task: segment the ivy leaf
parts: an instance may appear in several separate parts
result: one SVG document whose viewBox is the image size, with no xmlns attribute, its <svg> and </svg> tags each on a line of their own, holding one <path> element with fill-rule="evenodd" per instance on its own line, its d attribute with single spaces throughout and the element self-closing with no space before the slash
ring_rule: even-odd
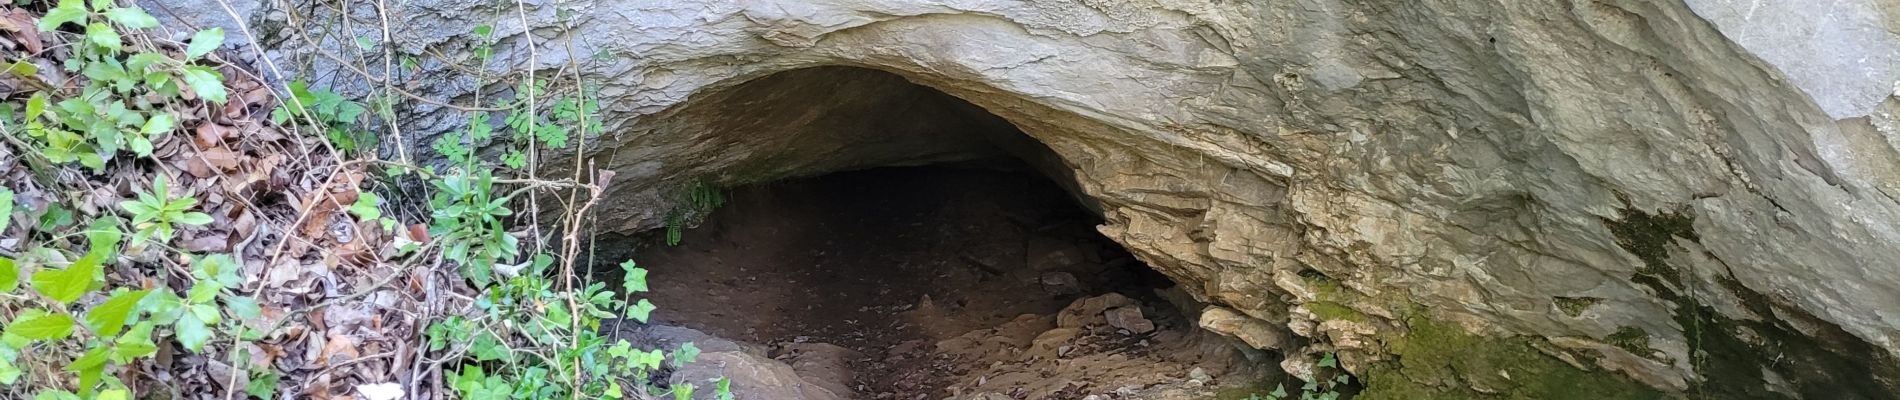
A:
<svg viewBox="0 0 1900 400">
<path fill-rule="evenodd" d="M 86 34 L 88 41 L 113 53 L 119 52 L 122 48 L 122 41 L 119 33 L 107 24 L 95 22 L 87 25 Z"/>
<path fill-rule="evenodd" d="M 74 322 L 71 317 L 64 314 L 44 314 L 30 317 L 20 317 L 6 327 L 5 333 L 9 335 L 15 335 L 32 340 L 56 340 L 65 338 L 71 334 Z"/>
<path fill-rule="evenodd" d="M 634 351 L 634 358 L 630 361 L 636 365 L 645 369 L 658 369 L 661 365 L 664 359 L 664 352 L 657 349 L 649 351 Z"/>
<path fill-rule="evenodd" d="M 688 342 L 681 345 L 680 348 L 673 352 L 672 363 L 676 369 L 683 368 L 685 364 L 693 362 L 696 360 L 701 351 L 693 342 Z"/>
<path fill-rule="evenodd" d="M 672 387 L 674 400 L 687 400 L 691 399 L 695 388 L 691 383 L 682 383 Z"/>
<path fill-rule="evenodd" d="M 78 299 L 90 290 L 100 269 L 100 263 L 104 255 L 95 251 L 76 261 L 66 268 L 58 270 L 49 269 L 36 272 L 32 278 L 32 286 L 41 294 L 61 303 L 70 303 Z"/>
<path fill-rule="evenodd" d="M 624 262 L 620 265 L 625 272 L 625 276 L 623 280 L 623 288 L 626 293 L 633 293 L 644 292 L 649 290 L 646 280 L 648 274 L 648 270 L 636 267 L 633 261 L 629 260 Z"/>
<path fill-rule="evenodd" d="M 628 309 L 628 316 L 642 323 L 647 322 L 651 312 L 658 308 L 646 299 L 642 299 Z"/>
<path fill-rule="evenodd" d="M 362 192 L 358 199 L 349 207 L 349 212 L 362 220 L 375 220 L 381 218 L 380 208 L 378 206 L 380 202 L 380 198 L 372 192 Z"/>
<path fill-rule="evenodd" d="M 214 70 L 208 67 L 200 66 L 187 66 L 184 70 L 183 78 L 188 86 L 201 98 L 216 103 L 224 103 L 227 99 L 221 76 Z"/>
<path fill-rule="evenodd" d="M 123 328 L 129 316 L 139 302 L 151 291 L 145 290 L 123 292 L 113 296 L 106 301 L 88 311 L 85 317 L 87 324 L 100 336 L 112 336 L 118 334 Z"/>
<path fill-rule="evenodd" d="M 50 10 L 41 18 L 38 26 L 40 31 L 52 31 L 67 23 L 84 21 L 88 14 L 82 0 L 60 0 L 57 6 Z"/>
<path fill-rule="evenodd" d="M 211 336 L 211 332 L 207 324 L 194 313 L 185 313 L 178 320 L 174 327 L 176 338 L 179 344 L 193 352 L 201 352 Z"/>
<path fill-rule="evenodd" d="M 195 59 L 200 58 L 220 47 L 225 38 L 225 33 L 221 27 L 216 27 L 199 31 L 193 35 L 187 48 L 186 53 L 188 58 Z"/>
<path fill-rule="evenodd" d="M 158 21 L 153 17 L 141 9 L 134 7 L 126 8 L 113 8 L 105 13 L 108 19 L 115 23 L 131 28 L 138 29 L 154 28 L 158 26 Z"/>
</svg>

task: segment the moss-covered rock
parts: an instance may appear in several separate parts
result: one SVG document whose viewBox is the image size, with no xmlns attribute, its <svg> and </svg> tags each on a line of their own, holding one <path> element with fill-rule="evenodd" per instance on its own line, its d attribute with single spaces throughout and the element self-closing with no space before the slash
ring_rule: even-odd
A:
<svg viewBox="0 0 1900 400">
<path fill-rule="evenodd" d="M 1689 342 L 1694 370 L 1703 378 L 1687 391 L 1693 398 L 1746 399 L 1785 399 L 1791 396 L 1771 388 L 1771 382 L 1806 399 L 1886 399 L 1900 392 L 1900 365 L 1890 354 L 1826 322 L 1791 308 L 1779 307 L 1772 300 L 1717 272 L 1720 288 L 1700 288 L 1685 279 L 1680 269 L 1666 262 L 1675 239 L 1700 240 L 1693 229 L 1693 219 L 1681 212 L 1652 214 L 1625 209 L 1620 220 L 1605 220 L 1620 246 L 1640 258 L 1646 264 L 1630 280 L 1651 287 L 1659 297 L 1676 305 L 1673 316 Z M 1760 320 L 1744 320 L 1725 315 L 1702 300 L 1712 290 L 1725 290 Z M 1625 328 L 1605 339 L 1610 343 L 1626 349 L 1647 348 L 1647 335 Z M 1804 329 L 1797 329 L 1790 319 L 1800 323 Z"/>
<path fill-rule="evenodd" d="M 1540 351 L 1531 338 L 1489 338 L 1471 334 L 1454 324 L 1432 320 L 1421 312 L 1412 312 L 1405 322 L 1409 332 L 1382 337 L 1388 350 L 1397 360 L 1374 364 L 1361 378 L 1367 386 L 1358 399 L 1373 400 L 1468 399 L 1664 399 L 1664 394 L 1608 371 L 1580 369 Z"/>
</svg>

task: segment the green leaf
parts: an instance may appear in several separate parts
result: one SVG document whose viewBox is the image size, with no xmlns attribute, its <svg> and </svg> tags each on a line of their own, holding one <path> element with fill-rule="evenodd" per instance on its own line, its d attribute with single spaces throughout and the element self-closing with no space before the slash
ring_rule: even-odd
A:
<svg viewBox="0 0 1900 400">
<path fill-rule="evenodd" d="M 19 276 L 19 271 L 15 261 L 10 258 L 0 257 L 0 293 L 10 293 L 18 286 Z"/>
<path fill-rule="evenodd" d="M 195 284 L 192 288 L 188 290 L 187 298 L 187 302 L 194 305 L 201 304 L 205 304 L 213 300 L 218 292 L 223 289 L 222 285 L 217 282 L 202 281 Z"/>
<path fill-rule="evenodd" d="M 186 313 L 180 317 L 174 327 L 177 342 L 192 352 L 201 352 L 211 336 L 211 331 L 207 324 L 194 313 Z"/>
<path fill-rule="evenodd" d="M 71 334 L 74 322 L 71 317 L 64 314 L 44 314 L 28 317 L 24 316 L 14 321 L 6 327 L 5 334 L 15 335 L 32 340 L 56 340 L 65 338 Z"/>
<path fill-rule="evenodd" d="M 629 294 L 633 293 L 644 292 L 649 290 L 646 280 L 648 274 L 648 270 L 636 267 L 633 261 L 629 260 L 624 262 L 620 265 L 625 273 L 623 284 L 624 291 Z"/>
<path fill-rule="evenodd" d="M 221 27 L 216 27 L 199 31 L 193 35 L 187 48 L 186 53 L 188 58 L 195 59 L 200 58 L 220 47 L 225 38 L 225 33 Z"/>
<path fill-rule="evenodd" d="M 250 320 L 261 318 L 262 314 L 261 308 L 258 303 L 254 298 L 243 296 L 229 296 L 224 299 L 227 308 L 229 308 L 234 316 L 241 319 Z"/>
<path fill-rule="evenodd" d="M 91 289 L 100 270 L 100 263 L 104 256 L 96 252 L 79 259 L 64 269 L 55 270 L 51 269 L 42 270 L 34 274 L 32 278 L 32 287 L 41 294 L 61 303 L 70 303 L 78 299 Z"/>
<path fill-rule="evenodd" d="M 87 11 L 82 1 L 78 0 L 61 0 L 55 8 L 49 10 L 40 20 L 38 28 L 42 31 L 52 31 L 67 23 L 84 21 L 87 16 Z"/>
<path fill-rule="evenodd" d="M 688 342 L 681 345 L 680 348 L 673 352 L 671 359 L 672 365 L 677 369 L 682 368 L 687 364 L 695 361 L 700 353 L 700 349 L 692 342 Z"/>
<path fill-rule="evenodd" d="M 95 45 L 108 50 L 114 53 L 119 52 L 122 48 L 122 39 L 118 32 L 108 25 L 103 23 L 92 23 L 87 25 L 86 35 L 87 40 Z"/>
<path fill-rule="evenodd" d="M 144 321 L 134 325 L 114 342 L 113 357 L 120 362 L 124 362 L 156 353 L 157 347 L 150 336 L 155 328 L 154 322 Z"/>
<path fill-rule="evenodd" d="M 64 368 L 65 371 L 81 371 L 101 367 L 107 360 L 109 347 L 105 346 L 98 346 L 73 361 Z"/>
<path fill-rule="evenodd" d="M 372 192 L 362 192 L 358 199 L 349 207 L 349 212 L 362 220 L 375 220 L 381 218 L 380 207 L 379 209 L 380 198 Z"/>
<path fill-rule="evenodd" d="M 37 392 L 33 398 L 33 400 L 81 400 L 79 396 L 61 389 L 42 389 L 41 391 Z"/>
<path fill-rule="evenodd" d="M 251 379 L 245 390 L 246 394 L 265 400 L 271 400 L 281 379 L 280 375 L 273 371 L 266 370 L 261 372 L 256 376 Z"/>
<path fill-rule="evenodd" d="M 634 357 L 630 361 L 636 366 L 645 369 L 658 369 L 661 365 L 664 359 L 664 354 L 661 350 L 655 349 L 650 351 L 641 351 L 637 350 L 633 352 Z"/>
<path fill-rule="evenodd" d="M 191 89 L 201 98 L 214 103 L 224 103 L 227 99 L 221 76 L 214 70 L 208 67 L 200 66 L 189 66 L 184 69 L 183 78 Z"/>
<path fill-rule="evenodd" d="M 106 301 L 88 311 L 85 317 L 88 325 L 100 336 L 112 336 L 118 334 L 123 328 L 128 318 L 137 305 L 150 291 L 146 290 L 123 292 L 113 296 Z"/>
<path fill-rule="evenodd" d="M 673 393 L 674 400 L 691 400 L 695 387 L 690 383 L 681 383 L 672 387 Z"/>
<path fill-rule="evenodd" d="M 127 8 L 114 8 L 105 12 L 108 19 L 115 23 L 131 28 L 140 29 L 153 28 L 159 25 L 156 19 L 141 9 L 134 7 Z"/>
<path fill-rule="evenodd" d="M 632 318 L 642 323 L 647 322 L 651 312 L 657 308 L 646 299 L 642 299 L 628 309 L 628 317 Z"/>
<path fill-rule="evenodd" d="M 153 115 L 145 122 L 141 128 L 140 133 L 147 135 L 153 135 L 169 133 L 175 128 L 175 119 L 168 113 L 160 112 Z"/>
<path fill-rule="evenodd" d="M 0 233 L 4 232 L 11 222 L 15 193 L 9 188 L 0 187 Z"/>
<path fill-rule="evenodd" d="M 190 212 L 180 215 L 179 217 L 175 222 L 188 225 L 205 225 L 213 222 L 213 218 L 207 214 L 200 212 Z"/>
<path fill-rule="evenodd" d="M 13 385 L 18 382 L 18 378 L 24 373 L 20 369 L 11 362 L 0 357 L 0 385 Z"/>
<path fill-rule="evenodd" d="M 25 116 L 28 123 L 32 122 L 44 113 L 48 101 L 44 92 L 40 92 L 36 91 L 26 102 Z"/>
</svg>

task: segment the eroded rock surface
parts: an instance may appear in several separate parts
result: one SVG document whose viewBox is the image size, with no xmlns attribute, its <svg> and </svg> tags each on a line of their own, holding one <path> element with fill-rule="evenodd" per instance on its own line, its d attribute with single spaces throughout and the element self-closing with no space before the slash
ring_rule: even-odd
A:
<svg viewBox="0 0 1900 400">
<path fill-rule="evenodd" d="M 1659 388 L 1739 396 L 1892 397 L 1899 373 L 1892 357 L 1900 346 L 1900 150 L 1895 134 L 1893 2 L 1708 1 L 1560 0 L 1389 1 L 999 0 L 937 1 L 618 1 L 528 2 L 525 27 L 512 2 L 419 0 L 391 7 L 395 43 L 369 51 L 417 56 L 422 67 L 399 78 L 416 94 L 463 103 L 472 101 L 473 78 L 444 64 L 466 63 L 477 42 L 469 27 L 492 23 L 499 39 L 490 72 L 528 66 L 546 75 L 571 65 L 599 87 L 608 133 L 585 140 L 582 155 L 620 173 L 600 221 L 605 228 L 644 229 L 658 226 L 689 182 L 741 183 L 873 165 L 944 161 L 978 156 L 988 142 L 1053 171 L 1110 221 L 1100 229 L 1201 300 L 1306 339 L 1282 341 L 1289 352 L 1335 351 L 1374 388 L 1402 379 L 1425 391 L 1448 391 L 1502 366 L 1461 364 L 1451 368 L 1391 361 L 1396 353 L 1432 354 L 1427 344 L 1404 339 L 1424 330 L 1455 344 L 1457 332 L 1527 340 L 1480 341 L 1499 355 L 1525 351 L 1574 368 L 1611 369 Z M 296 15 L 327 6 L 281 10 L 249 4 L 236 10 L 283 66 L 309 65 L 320 85 L 361 90 L 364 81 L 309 53 Z M 401 111 L 410 151 L 465 122 L 466 114 L 425 103 Z M 196 26 L 232 25 L 222 7 L 194 0 L 156 0 L 153 13 Z M 355 35 L 380 37 L 381 26 L 360 22 L 317 46 L 344 49 Z M 1490 393 L 1535 395 L 1536 381 L 1483 378 Z M 883 70 L 954 97 L 944 99 L 881 75 L 837 65 Z M 358 16 L 374 16 L 371 4 L 356 4 Z"/>
</svg>

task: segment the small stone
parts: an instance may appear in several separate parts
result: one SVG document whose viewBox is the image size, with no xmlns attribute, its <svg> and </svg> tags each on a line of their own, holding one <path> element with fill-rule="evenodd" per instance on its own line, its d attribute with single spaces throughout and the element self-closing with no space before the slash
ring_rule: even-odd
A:
<svg viewBox="0 0 1900 400">
<path fill-rule="evenodd" d="M 1204 368 L 1198 367 L 1194 367 L 1188 374 L 1189 378 L 1193 380 L 1207 381 L 1211 381 L 1213 378 Z"/>
<path fill-rule="evenodd" d="M 1080 284 L 1077 278 L 1072 274 L 1065 272 L 1044 272 L 1039 278 L 1039 282 L 1045 292 L 1060 296 L 1078 294 L 1082 292 Z"/>
<path fill-rule="evenodd" d="M 1139 307 L 1128 306 L 1109 309 L 1103 313 L 1110 326 L 1128 331 L 1132 334 L 1144 334 L 1155 330 L 1154 323 L 1144 317 Z"/>
</svg>

